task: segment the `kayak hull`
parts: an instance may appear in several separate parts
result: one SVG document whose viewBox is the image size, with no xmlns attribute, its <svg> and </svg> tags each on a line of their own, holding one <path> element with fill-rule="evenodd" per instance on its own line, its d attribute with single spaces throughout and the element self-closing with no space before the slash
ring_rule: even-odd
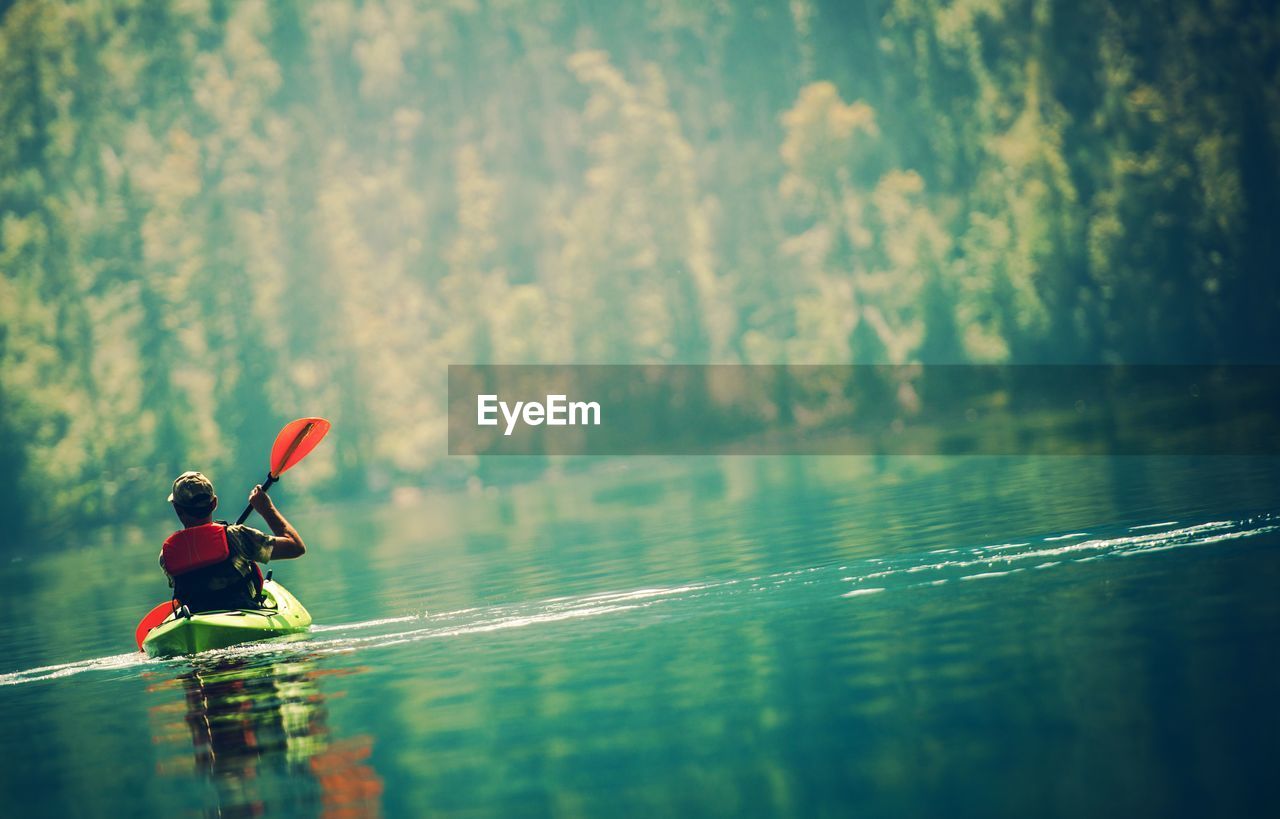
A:
<svg viewBox="0 0 1280 819">
<path fill-rule="evenodd" d="M 305 632 L 309 629 L 312 619 L 305 607 L 278 582 L 267 580 L 263 587 L 266 608 L 261 610 L 250 609 L 206 612 L 185 617 L 169 617 L 148 633 L 142 644 L 143 650 L 151 657 L 167 657 L 193 654 L 234 645 Z"/>
</svg>

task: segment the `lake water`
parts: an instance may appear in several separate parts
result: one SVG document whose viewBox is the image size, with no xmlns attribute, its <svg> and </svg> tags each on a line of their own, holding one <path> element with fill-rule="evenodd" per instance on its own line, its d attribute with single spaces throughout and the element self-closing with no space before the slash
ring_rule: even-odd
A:
<svg viewBox="0 0 1280 819">
<path fill-rule="evenodd" d="M 308 605 L 318 625 L 308 640 L 243 647 L 191 660 L 147 660 L 132 650 L 132 626 L 166 592 L 154 555 L 170 526 L 162 503 L 149 531 L 45 552 L 10 551 L 0 569 L 0 816 L 38 816 L 542 816 L 1263 815 L 1278 808 L 1271 780 L 1280 747 L 1280 501 L 1277 460 L 1241 458 L 744 458 L 630 459 L 507 489 L 455 494 L 402 494 L 391 504 L 312 509 L 291 504 L 285 483 L 278 502 L 307 538 L 308 556 L 276 565 L 276 576 Z"/>
</svg>

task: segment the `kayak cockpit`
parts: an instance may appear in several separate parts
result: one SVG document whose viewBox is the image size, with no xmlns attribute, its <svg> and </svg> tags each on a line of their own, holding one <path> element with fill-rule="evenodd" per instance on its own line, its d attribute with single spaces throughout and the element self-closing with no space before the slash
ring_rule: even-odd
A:
<svg viewBox="0 0 1280 819">
<path fill-rule="evenodd" d="M 304 606 L 279 583 L 269 580 L 264 584 L 263 595 L 274 608 L 224 610 L 193 613 L 181 610 L 171 615 L 149 632 L 143 641 L 142 648 L 151 657 L 178 656 L 305 632 L 311 625 L 311 616 Z"/>
</svg>

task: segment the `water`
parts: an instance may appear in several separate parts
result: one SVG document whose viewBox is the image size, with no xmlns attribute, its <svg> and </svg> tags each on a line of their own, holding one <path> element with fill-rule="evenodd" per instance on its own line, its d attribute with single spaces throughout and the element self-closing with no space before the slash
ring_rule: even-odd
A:
<svg viewBox="0 0 1280 819">
<path fill-rule="evenodd" d="M 669 815 L 1256 815 L 1275 811 L 1276 796 L 1266 788 L 1279 748 L 1277 633 L 1280 629 L 1280 503 L 1274 459 L 1071 458 L 997 459 L 730 458 L 604 462 L 591 471 L 504 490 L 455 495 L 402 493 L 389 505 L 302 510 L 280 500 L 309 543 L 306 559 L 276 565 L 277 576 L 310 607 L 318 625 L 308 640 L 240 647 L 191 660 L 154 661 L 130 651 L 132 626 L 165 593 L 153 561 L 168 522 L 105 542 L 8 557 L 0 575 L 0 815 L 268 815 L 664 816 Z"/>
</svg>

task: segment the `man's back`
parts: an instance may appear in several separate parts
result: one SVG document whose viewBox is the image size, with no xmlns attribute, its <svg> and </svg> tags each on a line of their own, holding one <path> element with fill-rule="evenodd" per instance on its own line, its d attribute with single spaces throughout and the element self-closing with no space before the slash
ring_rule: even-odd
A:
<svg viewBox="0 0 1280 819">
<path fill-rule="evenodd" d="M 161 552 L 160 563 L 173 582 L 174 596 L 193 612 L 230 609 L 257 608 L 261 587 L 261 572 L 256 563 L 269 561 L 271 557 L 270 538 L 255 528 L 218 522 L 199 525 L 175 532 Z M 204 535 L 202 549 L 211 556 L 193 563 L 190 559 L 179 559 L 170 544 L 191 542 L 197 532 Z M 222 543 L 221 555 L 211 544 Z M 183 541 L 178 539 L 184 535 L 192 535 Z"/>
<path fill-rule="evenodd" d="M 175 480 L 169 500 L 184 528 L 170 536 L 161 552 L 160 563 L 168 576 L 176 598 L 193 612 L 257 607 L 262 583 L 261 571 L 256 564 L 276 559 L 293 559 L 305 553 L 305 546 L 297 532 L 280 513 L 259 485 L 249 495 L 250 504 L 270 526 L 275 535 L 267 535 L 252 527 L 211 520 L 218 501 L 211 482 L 201 472 L 184 472 Z"/>
</svg>

